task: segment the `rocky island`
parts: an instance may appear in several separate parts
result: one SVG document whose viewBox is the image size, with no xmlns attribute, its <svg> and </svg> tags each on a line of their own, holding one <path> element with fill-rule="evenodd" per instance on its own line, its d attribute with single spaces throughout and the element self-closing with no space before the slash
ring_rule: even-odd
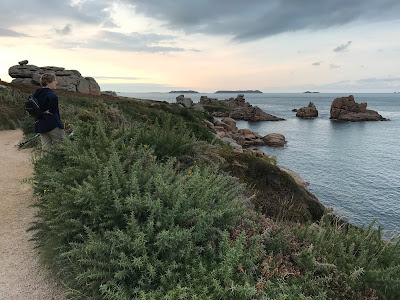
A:
<svg viewBox="0 0 400 300">
<path fill-rule="evenodd" d="M 181 93 L 179 94 L 186 93 L 197 93 L 195 94 L 199 93 L 197 91 L 189 90 L 177 90 L 175 91 L 171 91 L 168 93 Z"/>
<path fill-rule="evenodd" d="M 318 116 L 318 111 L 313 103 L 311 101 L 307 107 L 303 107 L 294 111 L 297 111 L 296 116 L 305 119 L 314 118 Z"/>
<path fill-rule="evenodd" d="M 373 110 L 367 110 L 367 103 L 360 103 L 355 102 L 353 94 L 347 97 L 343 97 L 337 98 L 332 102 L 330 112 L 330 119 L 349 121 L 355 122 L 358 121 L 388 121 L 388 119 L 384 118 L 377 112 Z"/>
<path fill-rule="evenodd" d="M 213 98 L 209 98 L 206 96 L 201 96 L 200 101 L 204 108 L 210 112 L 212 116 L 221 117 L 229 117 L 236 120 L 257 121 L 280 121 L 285 119 L 274 116 L 263 111 L 257 106 L 252 106 L 250 103 L 246 102 L 243 94 L 239 94 L 236 98 L 231 97 L 231 98 L 224 100 L 220 100 Z"/>
<path fill-rule="evenodd" d="M 243 94 L 244 93 L 262 93 L 261 91 L 257 90 L 220 90 L 215 92 L 216 93 L 239 93 Z"/>
</svg>

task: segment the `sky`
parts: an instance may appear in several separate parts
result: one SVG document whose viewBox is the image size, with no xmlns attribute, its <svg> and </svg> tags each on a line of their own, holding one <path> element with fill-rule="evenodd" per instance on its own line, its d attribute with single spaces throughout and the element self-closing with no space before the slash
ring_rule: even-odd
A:
<svg viewBox="0 0 400 300">
<path fill-rule="evenodd" d="M 0 80 L 11 82 L 7 69 L 22 60 L 28 60 L 30 64 L 38 66 L 54 66 L 78 70 L 85 77 L 89 76 L 95 78 L 102 90 L 112 90 L 118 92 L 167 92 L 173 90 L 193 90 L 205 93 L 211 93 L 220 90 L 259 90 L 263 92 L 302 92 L 306 91 L 359 93 L 400 92 L 400 0 L 390 0 L 199 0 L 0 0 Z"/>
</svg>

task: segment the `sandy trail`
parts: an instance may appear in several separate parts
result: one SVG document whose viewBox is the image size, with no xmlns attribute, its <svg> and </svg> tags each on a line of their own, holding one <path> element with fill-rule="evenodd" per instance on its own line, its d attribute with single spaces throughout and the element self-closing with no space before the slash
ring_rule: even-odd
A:
<svg viewBox="0 0 400 300">
<path fill-rule="evenodd" d="M 33 203 L 32 190 L 30 184 L 21 182 L 32 175 L 31 153 L 30 149 L 17 150 L 16 144 L 22 140 L 22 134 L 21 130 L 0 131 L 0 300 L 30 300 L 65 299 L 62 290 L 51 277 L 45 267 L 39 263 L 39 258 L 34 248 L 34 242 L 28 240 L 32 237 L 32 232 L 26 232 L 34 218 L 35 209 L 28 207 Z"/>
</svg>

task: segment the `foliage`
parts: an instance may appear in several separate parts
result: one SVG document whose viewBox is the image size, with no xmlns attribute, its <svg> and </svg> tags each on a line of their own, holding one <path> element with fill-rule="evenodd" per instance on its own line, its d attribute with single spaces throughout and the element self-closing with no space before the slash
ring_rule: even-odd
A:
<svg viewBox="0 0 400 300">
<path fill-rule="evenodd" d="M 242 277 L 237 270 L 239 263 L 247 266 L 252 264 L 256 256 L 245 252 L 245 235 L 240 235 L 232 242 L 228 232 L 243 213 L 239 195 L 242 189 L 231 177 L 218 175 L 210 169 L 193 168 L 188 172 L 177 172 L 171 159 L 162 164 L 155 160 L 153 150 L 141 144 L 135 136 L 131 137 L 133 130 L 117 130 L 110 124 L 105 125 L 98 122 L 94 127 L 81 125 L 73 136 L 43 159 L 35 162 L 35 192 L 40 195 L 38 221 L 34 227 L 38 246 L 48 254 L 66 278 L 70 287 L 81 291 L 87 297 L 111 299 L 160 298 L 165 295 L 172 299 L 186 295 L 199 299 L 228 298 L 246 299 L 255 294 L 255 287 L 250 278 Z M 234 289 L 227 288 L 233 284 Z"/>
<path fill-rule="evenodd" d="M 330 216 L 325 215 L 318 227 L 314 224 L 306 227 L 303 231 L 296 232 L 301 241 L 308 240 L 310 246 L 307 251 L 300 254 L 295 258 L 308 257 L 309 265 L 301 263 L 302 267 L 308 269 L 316 274 L 322 274 L 331 276 L 331 290 L 328 294 L 331 298 L 344 299 L 358 298 L 364 293 L 371 293 L 375 290 L 380 299 L 400 299 L 400 241 L 386 241 L 382 239 L 382 228 L 375 229 L 373 222 L 366 230 L 351 226 L 340 225 L 336 219 L 333 227 Z"/>
<path fill-rule="evenodd" d="M 373 224 L 365 229 L 342 225 L 328 214 L 320 222 L 303 225 L 306 220 L 318 220 L 304 199 L 311 195 L 295 183 L 291 177 L 279 170 L 273 158 L 234 153 L 231 149 L 214 144 L 213 136 L 200 122 L 206 115 L 166 103 L 131 99 L 96 98 L 78 95 L 71 97 L 60 97 L 60 108 L 67 133 L 74 132 L 60 147 L 51 150 L 44 158 L 35 161 L 34 188 L 37 198 L 38 214 L 34 226 L 36 243 L 47 263 L 52 265 L 70 290 L 70 297 L 89 299 L 399 299 L 400 281 L 400 246 L 398 241 L 384 241 L 381 237 L 381 228 L 376 229 Z M 0 125 L 1 129 L 21 126 L 27 136 L 33 132 L 32 119 L 24 118 L 23 101 L 25 94 L 9 89 L 2 89 L 0 93 Z M 243 208 L 243 202 L 250 203 L 249 197 L 259 212 L 248 211 Z M 4 110 L 12 121 L 5 126 Z M 238 182 L 246 183 L 245 189 Z"/>
<path fill-rule="evenodd" d="M 28 95 L 19 91 L 15 89 L 7 88 L 0 88 L 0 130 L 9 129 L 15 129 L 19 127 L 21 123 L 21 119 L 25 116 L 24 106 L 24 102 Z"/>
<path fill-rule="evenodd" d="M 239 178 L 241 182 L 246 184 L 248 188 L 254 195 L 252 201 L 256 207 L 261 210 L 264 214 L 275 219 L 304 223 L 310 220 L 317 220 L 322 216 L 323 212 L 322 205 L 319 205 L 317 199 L 305 189 L 301 188 L 293 179 L 290 175 L 280 170 L 275 164 L 274 158 L 265 157 L 261 158 L 252 155 L 237 153 L 224 149 L 220 151 L 221 158 L 225 158 L 226 162 L 224 169 L 232 175 Z"/>
</svg>

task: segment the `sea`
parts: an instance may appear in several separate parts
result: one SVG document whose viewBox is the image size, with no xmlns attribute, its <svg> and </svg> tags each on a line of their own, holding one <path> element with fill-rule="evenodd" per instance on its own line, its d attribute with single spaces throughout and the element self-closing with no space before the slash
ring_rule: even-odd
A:
<svg viewBox="0 0 400 300">
<path fill-rule="evenodd" d="M 246 101 L 268 113 L 286 119 L 285 121 L 261 122 L 236 121 L 239 129 L 247 128 L 264 136 L 270 133 L 280 133 L 286 137 L 287 143 L 284 148 L 274 148 L 266 146 L 258 147 L 265 153 L 276 157 L 279 164 L 297 173 L 310 184 L 307 189 L 314 194 L 325 207 L 333 208 L 334 212 L 343 219 L 361 227 L 367 227 L 375 220 L 374 227 L 383 227 L 383 236 L 392 237 L 400 233 L 400 93 L 353 93 L 356 103 L 367 102 L 367 109 L 375 110 L 390 121 L 349 122 L 330 120 L 330 107 L 333 100 L 338 97 L 350 96 L 348 93 L 243 93 Z M 179 94 L 169 93 L 118 93 L 122 96 L 163 101 L 174 103 Z M 306 106 L 313 101 L 320 115 L 313 119 L 299 119 L 292 110 Z M 237 96 L 237 94 L 223 93 L 200 93 L 196 94 L 185 94 L 186 98 L 191 98 L 195 103 L 199 102 L 200 96 L 206 96 L 222 100 Z"/>
</svg>

